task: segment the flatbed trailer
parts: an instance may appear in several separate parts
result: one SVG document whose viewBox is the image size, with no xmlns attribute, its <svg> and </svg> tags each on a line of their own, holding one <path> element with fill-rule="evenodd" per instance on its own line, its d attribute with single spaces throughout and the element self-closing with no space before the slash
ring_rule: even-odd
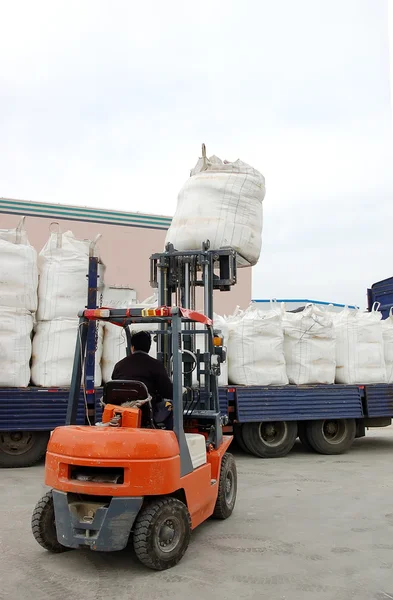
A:
<svg viewBox="0 0 393 600">
<path fill-rule="evenodd" d="M 332 385 L 281 386 L 226 386 L 220 388 L 220 407 L 226 421 L 225 430 L 234 433 L 237 443 L 245 452 L 264 458 L 279 458 L 289 453 L 298 437 L 306 448 L 325 454 L 339 454 L 348 450 L 355 438 L 364 436 L 367 428 L 390 426 L 393 415 L 393 384 L 361 385 Z M 44 456 L 51 431 L 56 427 L 65 424 L 69 388 L 29 388 L 0 388 L 0 467 L 20 467 L 29 466 L 37 462 Z M 93 423 L 101 419 L 101 406 L 102 388 L 94 388 L 94 350 L 87 357 L 85 387 L 81 390 L 77 419 L 80 424 Z M 388 316 L 393 302 L 393 278 L 374 284 L 368 292 L 370 310 L 375 301 L 379 301 L 384 319 Z M 88 308 L 96 308 L 97 274 L 97 260 L 91 257 L 88 278 L 89 283 Z M 192 408 L 185 407 L 185 416 L 191 420 L 193 416 Z M 94 331 L 90 331 L 90 344 L 95 340 Z"/>
<path fill-rule="evenodd" d="M 325 454 L 339 454 L 348 450 L 355 438 L 364 436 L 367 428 L 390 426 L 393 415 L 393 385 L 382 384 L 362 386 L 330 385 L 268 387 L 250 386 L 229 386 L 220 388 L 220 412 L 227 417 L 226 432 L 233 431 L 239 446 L 248 453 L 265 458 L 279 458 L 289 453 L 298 436 L 307 448 Z M 69 388 L 6 388 L 0 389 L 0 467 L 23 467 L 33 465 L 44 456 L 51 431 L 56 427 L 65 424 Z M 102 388 L 97 388 L 95 396 L 95 404 L 88 403 L 86 394 L 81 390 L 77 416 L 77 424 L 94 423 L 101 418 L 102 410 L 101 406 Z M 194 414 L 190 408 L 186 413 L 191 422 Z"/>
<path fill-rule="evenodd" d="M 290 385 L 281 387 L 241 386 L 230 387 L 220 390 L 221 411 L 229 416 L 229 425 L 233 430 L 238 445 L 246 452 L 264 458 L 276 458 L 284 456 L 292 449 L 298 436 L 306 448 L 324 454 L 340 454 L 348 450 L 355 438 L 364 436 L 367 428 L 390 426 L 393 415 L 393 385 L 384 384 L 360 386 L 359 385 L 310 385 L 300 386 Z"/>
</svg>

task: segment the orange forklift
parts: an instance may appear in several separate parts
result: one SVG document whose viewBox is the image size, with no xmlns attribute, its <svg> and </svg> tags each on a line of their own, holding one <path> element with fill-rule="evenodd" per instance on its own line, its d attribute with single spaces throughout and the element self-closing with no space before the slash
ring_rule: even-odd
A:
<svg viewBox="0 0 393 600">
<path fill-rule="evenodd" d="M 237 474 L 234 458 L 227 450 L 233 438 L 222 434 L 228 416 L 220 414 L 217 380 L 221 364 L 226 358 L 222 339 L 213 326 L 213 290 L 227 291 L 236 283 L 237 253 L 230 248 L 212 252 L 207 241 L 198 252 L 178 252 L 169 244 L 164 253 L 153 255 L 150 260 L 151 286 L 158 288 L 158 307 L 154 309 L 118 309 L 100 308 L 81 310 L 68 405 L 66 426 L 55 428 L 48 445 L 45 469 L 45 484 L 51 488 L 36 505 L 32 517 L 32 531 L 37 542 L 48 551 L 59 553 L 71 549 L 87 548 L 98 551 L 118 551 L 131 544 L 138 559 L 149 568 L 159 570 L 170 568 L 180 561 L 189 544 L 191 531 L 210 517 L 225 519 L 231 515 L 236 502 Z M 157 323 L 154 339 L 157 343 L 157 358 L 162 360 L 173 380 L 173 431 L 154 421 L 148 389 L 139 381 L 111 381 L 104 385 L 102 422 L 92 425 L 75 425 L 85 360 L 89 326 L 100 321 L 123 327 L 130 347 L 130 330 L 133 324 Z M 204 313 L 195 311 L 197 288 L 202 288 Z M 204 351 L 198 350 L 197 336 L 204 337 Z"/>
</svg>

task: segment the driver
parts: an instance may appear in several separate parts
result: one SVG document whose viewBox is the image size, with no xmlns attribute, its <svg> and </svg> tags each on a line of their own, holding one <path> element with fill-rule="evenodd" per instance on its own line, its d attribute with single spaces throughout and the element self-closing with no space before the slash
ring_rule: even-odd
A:
<svg viewBox="0 0 393 600">
<path fill-rule="evenodd" d="M 152 398 L 153 419 L 157 423 L 163 423 L 166 429 L 173 429 L 173 422 L 172 403 L 169 401 L 173 399 L 173 385 L 163 364 L 163 363 L 151 357 L 149 353 L 151 346 L 151 337 L 149 332 L 145 331 L 139 331 L 131 335 L 131 355 L 124 358 L 115 365 L 112 376 L 112 380 L 132 380 L 139 381 L 145 384 Z"/>
</svg>

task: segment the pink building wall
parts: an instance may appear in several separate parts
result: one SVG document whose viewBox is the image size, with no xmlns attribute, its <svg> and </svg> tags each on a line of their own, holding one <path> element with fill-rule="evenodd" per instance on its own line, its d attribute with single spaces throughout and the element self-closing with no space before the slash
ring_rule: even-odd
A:
<svg viewBox="0 0 393 600">
<path fill-rule="evenodd" d="M 89 221 L 68 220 L 57 216 L 32 216 L 22 207 L 19 214 L 9 214 L 2 212 L 3 208 L 0 201 L 0 229 L 15 228 L 22 215 L 26 215 L 25 226 L 30 242 L 39 252 L 46 242 L 49 236 L 51 223 L 55 222 L 59 224 L 62 231 L 71 230 L 77 238 L 86 239 L 94 239 L 99 232 L 102 236 L 98 245 L 101 259 L 106 265 L 105 281 L 107 285 L 116 285 L 127 286 L 135 289 L 139 302 L 152 295 L 153 291 L 149 283 L 149 258 L 152 253 L 163 251 L 166 230 L 143 227 L 104 223 L 100 221 L 95 222 Z M 229 292 L 215 292 L 214 305 L 215 312 L 219 314 L 231 314 L 238 305 L 242 308 L 246 308 L 251 300 L 251 269 L 238 269 L 238 284 Z"/>
</svg>

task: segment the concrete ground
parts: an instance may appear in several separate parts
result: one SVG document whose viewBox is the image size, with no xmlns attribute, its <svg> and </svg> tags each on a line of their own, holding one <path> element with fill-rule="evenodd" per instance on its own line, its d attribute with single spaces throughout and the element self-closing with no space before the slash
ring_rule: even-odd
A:
<svg viewBox="0 0 393 600">
<path fill-rule="evenodd" d="M 209 521 L 194 531 L 188 551 L 179 565 L 171 570 L 159 573 L 150 571 L 138 564 L 130 552 L 107 554 L 77 551 L 56 555 L 47 554 L 33 539 L 30 528 L 31 511 L 44 490 L 42 465 L 27 469 L 3 470 L 0 476 L 0 599 L 35 600 L 191 600 L 203 598 L 247 600 L 269 599 L 308 600 L 385 600 L 393 597 L 393 428 L 370 431 L 365 439 L 356 440 L 349 454 L 338 456 L 324 456 L 306 453 L 299 443 L 285 459 L 261 460 L 235 451 L 239 475 L 238 503 L 232 517 L 225 522 Z"/>
</svg>

